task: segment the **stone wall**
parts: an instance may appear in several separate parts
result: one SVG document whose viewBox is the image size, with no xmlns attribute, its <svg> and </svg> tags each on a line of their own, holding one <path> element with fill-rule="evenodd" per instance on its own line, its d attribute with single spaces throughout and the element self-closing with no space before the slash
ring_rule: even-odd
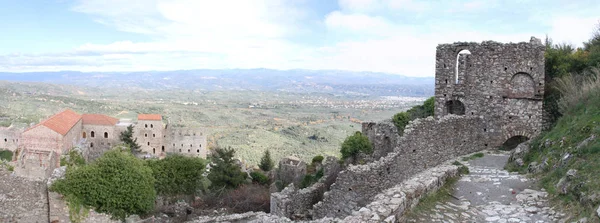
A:
<svg viewBox="0 0 600 223">
<path fill-rule="evenodd" d="M 161 155 L 161 150 L 164 146 L 165 129 L 162 120 L 138 120 L 138 121 L 134 128 L 134 137 L 136 137 L 141 150 L 146 153 L 151 154 L 158 156 Z"/>
<path fill-rule="evenodd" d="M 428 168 L 436 166 L 449 159 L 485 149 L 485 143 L 489 138 L 482 130 L 485 124 L 482 118 L 471 116 L 464 116 L 448 115 L 438 119 L 430 118 L 413 120 L 406 128 L 404 134 L 398 141 L 398 145 L 393 152 L 375 162 L 364 165 L 351 165 L 345 170 L 340 172 L 335 183 L 331 186 L 330 191 L 326 192 L 323 200 L 314 206 L 314 214 L 316 218 L 329 217 L 344 217 L 373 201 L 373 197 L 384 190 L 395 186 L 416 174 Z M 390 123 L 389 129 L 394 125 Z"/>
<path fill-rule="evenodd" d="M 207 139 L 205 134 L 206 130 L 199 128 L 190 128 L 172 127 L 167 128 L 166 143 L 166 152 L 183 154 L 184 155 L 197 157 L 206 158 L 207 154 Z"/>
<path fill-rule="evenodd" d="M 437 45 L 436 58 L 435 116 L 439 118 L 448 114 L 459 114 L 480 117 L 486 121 L 482 129 L 490 140 L 485 143 L 492 147 L 500 146 L 508 139 L 514 136 L 525 136 L 530 138 L 540 133 L 543 127 L 543 116 L 542 101 L 544 93 L 544 52 L 545 48 L 538 39 L 532 38 L 530 42 L 514 43 L 505 44 L 489 41 L 481 43 L 469 43 L 463 42 Z M 464 50 L 468 50 L 471 54 L 458 54 Z"/>
<path fill-rule="evenodd" d="M 333 157 L 327 157 L 323 164 L 323 169 L 324 175 L 318 182 L 306 188 L 298 190 L 293 183 L 280 192 L 274 193 L 271 194 L 270 209 L 270 213 L 274 215 L 291 218 L 292 219 L 305 219 L 310 217 L 310 210 L 312 209 L 313 205 L 322 200 L 324 192 L 328 190 L 330 186 L 334 183 L 341 168 L 337 158 Z"/>
<path fill-rule="evenodd" d="M 298 158 L 294 157 L 287 157 L 279 161 L 279 165 L 277 170 L 276 179 L 280 181 L 285 185 L 292 183 L 296 185 L 299 185 L 303 178 L 306 173 L 307 168 L 307 164 L 303 161 Z"/>
<path fill-rule="evenodd" d="M 0 222 L 44 223 L 49 222 L 48 217 L 48 203 L 46 185 L 43 181 L 37 181 L 17 176 L 8 171 L 0 168 Z"/>
<path fill-rule="evenodd" d="M 13 152 L 17 150 L 19 144 L 19 140 L 21 133 L 24 130 L 8 127 L 0 127 L 0 150 L 8 150 Z"/>
<path fill-rule="evenodd" d="M 45 179 L 49 177 L 52 172 L 56 167 L 60 160 L 58 155 L 52 151 L 38 150 L 26 149 L 22 149 L 20 153 L 14 169 L 15 174 L 21 176 L 33 179 Z"/>
<path fill-rule="evenodd" d="M 116 126 L 106 125 L 95 125 L 87 124 L 82 126 L 82 136 L 85 131 L 85 138 L 82 147 L 87 148 L 88 160 L 94 160 L 101 156 L 105 152 L 107 151 L 120 142 L 119 135 L 120 137 L 121 130 L 120 128 L 116 128 Z M 91 132 L 95 132 L 93 138 Z"/>
<path fill-rule="evenodd" d="M 362 123 L 362 133 L 368 137 L 373 146 L 373 153 L 369 155 L 372 159 L 377 160 L 380 158 L 385 156 L 391 152 L 393 152 L 396 147 L 400 137 L 398 130 L 391 120 L 385 120 L 378 123 L 370 122 Z"/>
</svg>

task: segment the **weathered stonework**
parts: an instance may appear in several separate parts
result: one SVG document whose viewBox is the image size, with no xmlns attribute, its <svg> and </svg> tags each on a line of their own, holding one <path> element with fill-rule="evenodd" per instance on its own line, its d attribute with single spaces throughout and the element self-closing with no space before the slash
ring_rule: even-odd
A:
<svg viewBox="0 0 600 223">
<path fill-rule="evenodd" d="M 303 161 L 296 157 L 291 157 L 291 156 L 283 159 L 279 161 L 279 166 L 277 170 L 277 174 L 276 179 L 280 181 L 284 184 L 288 184 L 292 183 L 296 185 L 299 185 L 303 178 L 306 173 L 307 168 L 307 164 Z"/>
<path fill-rule="evenodd" d="M 395 137 L 399 135 L 398 130 L 392 122 L 391 120 L 385 120 L 379 123 L 369 122 L 362 123 L 362 133 L 368 137 L 374 148 L 373 153 L 368 156 L 375 160 L 376 160 L 387 155 L 388 153 L 393 152 L 397 145 L 399 137 Z"/>
<path fill-rule="evenodd" d="M 337 158 L 333 157 L 327 157 L 323 164 L 323 170 L 324 174 L 322 178 L 316 183 L 307 188 L 301 189 L 296 188 L 293 183 L 280 192 L 274 193 L 271 194 L 270 209 L 270 213 L 274 215 L 295 219 L 306 219 L 310 217 L 310 210 L 312 209 L 313 205 L 322 200 L 324 192 L 328 190 L 335 180 L 341 168 Z"/>
<path fill-rule="evenodd" d="M 21 133 L 24 130 L 11 127 L 0 127 L 0 150 L 8 150 L 14 152 L 17 150 Z"/>
<path fill-rule="evenodd" d="M 448 114 L 455 114 L 480 117 L 485 121 L 482 131 L 488 135 L 489 140 L 481 142 L 490 147 L 496 147 L 501 145 L 508 139 L 515 136 L 523 136 L 530 138 L 540 133 L 542 129 L 543 118 L 542 101 L 544 93 L 544 52 L 545 48 L 538 39 L 532 38 L 529 43 L 511 43 L 505 44 L 489 41 L 481 43 L 470 43 L 462 42 L 438 45 L 436 54 L 435 115 L 438 118 Z M 471 54 L 462 54 L 463 50 L 468 50 Z"/>
<path fill-rule="evenodd" d="M 46 184 L 42 181 L 38 181 L 25 178 L 14 175 L 13 173 L 0 168 L 0 222 L 44 223 L 49 222 L 48 217 L 48 199 L 46 191 Z"/>
</svg>

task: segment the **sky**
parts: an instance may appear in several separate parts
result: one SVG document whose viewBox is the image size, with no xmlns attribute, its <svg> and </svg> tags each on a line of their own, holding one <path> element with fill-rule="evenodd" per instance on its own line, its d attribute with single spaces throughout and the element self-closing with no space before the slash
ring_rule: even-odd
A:
<svg viewBox="0 0 600 223">
<path fill-rule="evenodd" d="M 466 41 L 528 42 L 532 35 L 543 40 L 547 34 L 555 43 L 567 43 L 579 46 L 590 38 L 600 21 L 600 3 L 596 0 L 434 0 L 428 1 L 402 0 L 28 0 L 0 0 L 0 72 L 61 71 L 67 70 L 91 72 L 203 69 L 247 69 L 252 68 L 287 69 L 338 70 L 380 72 L 410 76 L 434 76 L 435 49 L 438 44 Z"/>
</svg>

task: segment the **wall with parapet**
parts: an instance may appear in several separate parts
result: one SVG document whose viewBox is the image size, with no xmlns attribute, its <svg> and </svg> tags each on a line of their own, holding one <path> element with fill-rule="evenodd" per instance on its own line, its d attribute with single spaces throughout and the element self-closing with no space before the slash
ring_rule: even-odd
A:
<svg viewBox="0 0 600 223">
<path fill-rule="evenodd" d="M 397 146 L 392 153 L 374 162 L 364 165 L 351 165 L 345 170 L 340 172 L 335 183 L 331 186 L 330 191 L 326 192 L 323 200 L 315 205 L 313 209 L 315 218 L 330 217 L 343 217 L 351 214 L 373 201 L 373 197 L 384 190 L 396 186 L 403 181 L 428 168 L 436 166 L 449 159 L 482 150 L 486 148 L 483 142 L 487 141 L 487 135 L 481 130 L 485 124 L 482 118 L 471 116 L 464 116 L 449 115 L 436 119 L 430 117 L 412 121 L 405 129 L 404 135 L 399 139 Z M 388 128 L 392 128 L 394 124 L 388 123 Z M 373 142 L 377 144 L 381 142 Z"/>
</svg>

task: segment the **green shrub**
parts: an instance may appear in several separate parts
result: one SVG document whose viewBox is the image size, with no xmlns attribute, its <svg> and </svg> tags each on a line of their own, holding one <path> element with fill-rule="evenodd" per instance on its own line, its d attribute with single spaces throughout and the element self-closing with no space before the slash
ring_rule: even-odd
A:
<svg viewBox="0 0 600 223">
<path fill-rule="evenodd" d="M 240 185 L 244 183 L 247 176 L 247 174 L 241 171 L 241 167 L 234 163 L 233 157 L 235 152 L 233 149 L 229 148 L 228 149 L 222 148 L 216 148 L 211 156 L 211 160 L 213 164 L 207 178 L 211 181 L 211 188 L 236 188 Z"/>
<path fill-rule="evenodd" d="M 68 153 L 60 158 L 60 166 L 81 166 L 86 164 L 85 160 L 79 151 L 74 149 L 71 149 Z"/>
<path fill-rule="evenodd" d="M 113 218 L 122 220 L 129 215 L 133 214 L 142 215 L 147 213 L 153 210 L 156 193 L 154 189 L 155 180 L 152 175 L 152 170 L 143 161 L 136 158 L 128 151 L 122 151 L 118 149 L 114 149 L 105 153 L 92 164 L 80 166 L 71 166 L 67 168 L 65 178 L 58 180 L 51 185 L 50 189 L 64 195 L 69 205 L 70 209 L 85 207 L 92 207 L 98 212 L 110 214 Z"/>
<path fill-rule="evenodd" d="M 1 160 L 12 161 L 13 152 L 12 152 L 8 150 L 0 150 L 0 158 Z"/>
<path fill-rule="evenodd" d="M 171 155 L 161 160 L 148 160 L 148 165 L 152 170 L 153 175 L 156 181 L 155 188 L 158 195 L 192 195 L 201 189 L 205 189 L 202 181 L 204 177 L 203 175 L 206 164 L 204 159 L 179 155 Z"/>
<path fill-rule="evenodd" d="M 322 163 L 322 162 L 324 159 L 325 158 L 321 155 L 318 155 L 314 157 L 313 156 L 312 163 Z"/>
<path fill-rule="evenodd" d="M 263 171 L 269 171 L 274 167 L 274 163 L 271 157 L 269 150 L 266 150 L 261 159 L 259 166 Z"/>
<path fill-rule="evenodd" d="M 356 158 L 356 157 L 360 152 L 367 153 L 372 153 L 373 149 L 371 144 L 367 136 L 362 135 L 362 133 L 358 131 L 353 135 L 348 137 L 347 137 L 342 144 L 341 148 L 342 158 L 345 159 L 351 157 Z"/>
<path fill-rule="evenodd" d="M 270 181 L 268 177 L 262 173 L 257 171 L 253 171 L 255 172 L 251 172 L 250 175 L 252 179 L 253 182 L 256 183 L 263 185 L 268 185 Z"/>
<path fill-rule="evenodd" d="M 397 128 L 400 135 L 402 135 L 404 131 L 405 126 L 408 124 L 411 119 L 410 120 L 410 115 L 406 112 L 401 112 L 396 114 L 395 114 L 392 119 L 392 120 L 394 124 Z"/>
</svg>

